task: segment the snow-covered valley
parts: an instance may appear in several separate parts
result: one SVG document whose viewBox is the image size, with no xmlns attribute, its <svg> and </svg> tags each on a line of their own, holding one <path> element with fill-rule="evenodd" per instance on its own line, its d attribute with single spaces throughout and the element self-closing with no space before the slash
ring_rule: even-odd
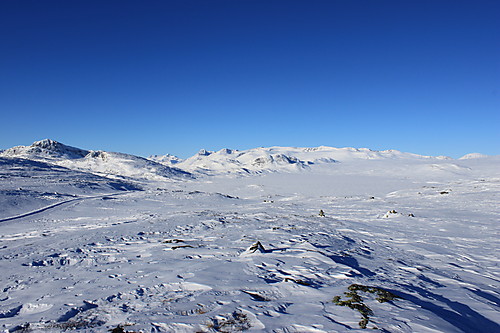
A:
<svg viewBox="0 0 500 333">
<path fill-rule="evenodd" d="M 500 332 L 500 271 L 498 264 L 500 201 L 500 156 L 469 155 L 462 159 L 422 156 L 394 151 L 377 152 L 366 149 L 320 147 L 316 148 L 258 148 L 241 152 L 227 149 L 217 152 L 202 151 L 188 160 L 158 156 L 147 159 L 125 154 L 87 151 L 44 140 L 27 147 L 17 147 L 0 152 L 0 326 L 6 332 L 58 332 L 68 330 L 87 332 L 230 332 L 246 330 L 268 332 L 342 332 L 376 328 L 383 332 Z"/>
</svg>

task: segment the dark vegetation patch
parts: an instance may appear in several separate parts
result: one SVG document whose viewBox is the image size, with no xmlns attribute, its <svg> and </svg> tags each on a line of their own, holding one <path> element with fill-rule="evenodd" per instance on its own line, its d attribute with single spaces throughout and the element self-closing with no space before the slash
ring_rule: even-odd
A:
<svg viewBox="0 0 500 333">
<path fill-rule="evenodd" d="M 333 303 L 340 306 L 346 306 L 354 310 L 357 310 L 361 315 L 363 319 L 359 322 L 359 326 L 364 329 L 366 328 L 373 313 L 372 309 L 363 302 L 363 298 L 359 295 L 359 291 L 367 293 L 376 294 L 376 299 L 379 303 L 390 302 L 396 299 L 401 298 L 393 293 L 382 288 L 362 285 L 358 284 L 353 284 L 348 287 L 348 291 L 343 294 L 348 298 L 342 301 L 341 296 L 335 296 L 333 299 Z"/>
<path fill-rule="evenodd" d="M 224 316 L 218 316 L 212 320 L 207 326 L 217 332 L 235 332 L 247 330 L 251 328 L 250 321 L 248 317 L 244 312 L 236 311 L 231 314 Z"/>
</svg>

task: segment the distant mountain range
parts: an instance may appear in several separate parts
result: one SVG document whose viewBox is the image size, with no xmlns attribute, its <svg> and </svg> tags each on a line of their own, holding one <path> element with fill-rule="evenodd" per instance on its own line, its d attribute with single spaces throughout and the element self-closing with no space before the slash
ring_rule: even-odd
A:
<svg viewBox="0 0 500 333">
<path fill-rule="evenodd" d="M 266 172 L 295 172 L 309 169 L 313 166 L 360 160 L 382 160 L 389 159 L 428 160 L 433 159 L 442 160 L 451 158 L 442 156 L 436 157 L 424 156 L 392 150 L 376 151 L 364 148 L 359 149 L 353 148 L 337 148 L 323 146 L 314 148 L 275 147 L 265 148 L 256 148 L 243 151 L 223 149 L 216 152 L 204 150 L 185 160 L 173 159 L 171 155 L 160 156 L 156 155 L 148 157 L 151 159 L 169 166 L 173 166 L 193 173 L 216 174 L 234 173 L 239 174 L 252 174 Z"/>
<path fill-rule="evenodd" d="M 323 167 L 334 166 L 339 163 L 375 160 L 381 161 L 386 160 L 431 162 L 455 161 L 451 158 L 444 156 L 425 156 L 393 150 L 376 151 L 365 148 L 336 148 L 323 146 L 314 148 L 277 147 L 257 148 L 241 151 L 229 149 L 223 149 L 216 152 L 212 151 L 201 150 L 195 155 L 184 160 L 172 155 L 155 155 L 145 158 L 122 153 L 87 150 L 69 146 L 50 139 L 34 142 L 31 146 L 18 146 L 0 152 L 0 157 L 20 158 L 54 164 L 70 169 L 89 172 L 102 176 L 114 178 L 125 178 L 151 180 L 172 179 L 185 179 L 205 175 L 222 175 L 226 174 L 245 175 L 273 172 L 283 172 L 290 173 L 306 171 L 319 166 Z M 462 159 L 484 158 L 488 156 L 478 154 L 467 154 Z"/>
</svg>

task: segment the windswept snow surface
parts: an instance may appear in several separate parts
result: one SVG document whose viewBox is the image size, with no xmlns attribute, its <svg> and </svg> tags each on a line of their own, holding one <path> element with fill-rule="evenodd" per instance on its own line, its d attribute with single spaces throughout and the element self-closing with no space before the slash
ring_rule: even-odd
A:
<svg viewBox="0 0 500 333">
<path fill-rule="evenodd" d="M 0 218 L 0 327 L 7 332 L 58 332 L 62 331 L 103 332 L 114 329 L 135 332 L 231 332 L 244 330 L 268 332 L 334 332 L 361 331 L 360 323 L 384 332 L 500 332 L 500 309 L 498 253 L 500 178 L 498 156 L 458 160 L 421 156 L 391 151 L 385 152 L 323 147 L 313 149 L 273 147 L 241 152 L 234 151 L 204 152 L 184 161 L 185 170 L 207 175 L 199 178 L 130 178 L 143 189 L 120 187 L 109 183 L 110 179 L 44 162 L 8 157 L 0 159 L 1 183 L 0 202 L 18 202 L 19 208 Z M 41 198 L 44 183 L 51 192 L 75 194 L 79 200 L 62 199 L 59 206 L 36 210 L 54 203 L 48 199 L 39 207 L 31 203 Z M 263 158 L 268 172 L 239 173 L 259 158 Z M 94 185 L 77 187 L 72 178 L 101 177 L 86 180 Z"/>
</svg>

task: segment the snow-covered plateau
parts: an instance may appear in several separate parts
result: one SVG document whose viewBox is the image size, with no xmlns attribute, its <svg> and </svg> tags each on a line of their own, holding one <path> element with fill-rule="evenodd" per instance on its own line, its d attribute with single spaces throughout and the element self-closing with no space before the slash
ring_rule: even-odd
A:
<svg viewBox="0 0 500 333">
<path fill-rule="evenodd" d="M 371 330 L 390 332 L 500 332 L 500 270 L 498 264 L 500 205 L 500 156 L 469 154 L 460 159 L 416 155 L 397 151 L 323 147 L 313 148 L 270 147 L 241 151 L 226 149 L 216 152 L 204 150 L 185 160 L 169 155 L 144 158 L 127 154 L 79 149 L 50 140 L 41 140 L 30 146 L 15 147 L 0 152 L 0 330 L 7 332 L 238 332 L 339 332 Z"/>
</svg>

